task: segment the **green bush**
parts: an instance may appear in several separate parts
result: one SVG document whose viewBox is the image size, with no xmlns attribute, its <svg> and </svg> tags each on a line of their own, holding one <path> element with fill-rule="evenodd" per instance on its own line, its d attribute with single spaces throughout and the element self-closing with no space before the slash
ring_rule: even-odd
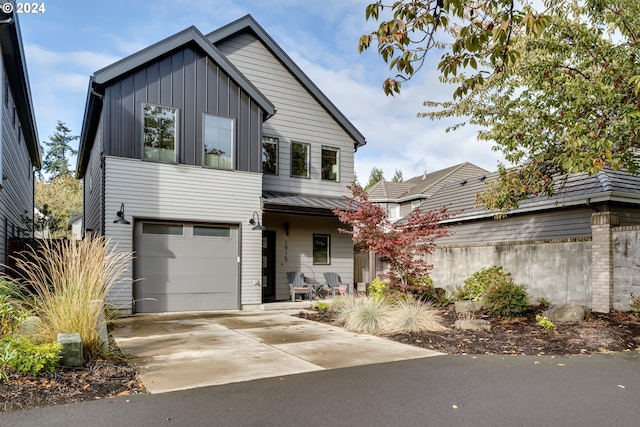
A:
<svg viewBox="0 0 640 427">
<path fill-rule="evenodd" d="M 17 335 L 5 337 L 0 341 L 0 366 L 3 370 L 7 367 L 24 374 L 31 375 L 36 375 L 43 371 L 52 372 L 56 367 L 60 359 L 60 351 L 61 347 L 59 343 L 53 343 L 35 344 L 26 336 Z"/>
<path fill-rule="evenodd" d="M 25 318 L 28 317 L 28 312 L 21 307 L 17 302 L 12 300 L 8 294 L 0 294 L 0 338 L 12 334 L 20 325 Z"/>
<path fill-rule="evenodd" d="M 498 317 L 505 317 L 509 318 L 519 316 L 527 310 L 529 303 L 529 296 L 524 285 L 517 285 L 511 281 L 507 281 L 490 286 L 484 294 L 483 303 L 486 307 L 490 315 Z"/>
<path fill-rule="evenodd" d="M 376 277 L 370 285 L 368 289 L 369 297 L 375 301 L 379 302 L 385 299 L 389 292 L 389 282 Z"/>
<path fill-rule="evenodd" d="M 630 306 L 631 310 L 636 317 L 640 317 L 640 297 L 636 296 L 633 294 L 631 294 L 631 299 Z"/>
<path fill-rule="evenodd" d="M 454 292 L 454 299 L 461 301 L 480 301 L 483 297 L 485 293 L 490 287 L 513 282 L 511 274 L 505 271 L 502 266 L 492 266 L 494 267 L 484 268 L 474 273 L 464 281 L 462 288 L 457 288 Z"/>
<path fill-rule="evenodd" d="M 554 330 L 555 326 L 553 322 L 546 317 L 541 315 L 536 315 L 536 322 L 543 328 L 547 330 Z"/>
</svg>

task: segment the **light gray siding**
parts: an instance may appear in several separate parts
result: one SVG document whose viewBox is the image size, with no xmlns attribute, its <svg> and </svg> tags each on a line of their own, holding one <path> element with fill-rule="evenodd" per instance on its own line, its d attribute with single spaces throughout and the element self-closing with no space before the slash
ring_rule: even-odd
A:
<svg viewBox="0 0 640 427">
<path fill-rule="evenodd" d="M 259 173 L 261 165 L 261 138 L 262 110 L 212 59 L 196 48 L 185 47 L 144 67 L 106 87 L 103 110 L 104 126 L 104 151 L 106 155 L 138 159 L 142 159 L 143 107 L 144 102 L 178 108 L 178 163 L 190 165 L 202 165 L 203 149 L 203 113 L 211 113 L 236 119 L 236 169 Z"/>
<path fill-rule="evenodd" d="M 265 225 L 267 229 L 276 231 L 276 299 L 290 299 L 286 273 L 292 271 L 301 271 L 309 278 L 324 283 L 323 272 L 337 272 L 344 283 L 353 283 L 353 243 L 350 235 L 338 232 L 338 228 L 343 226 L 336 218 L 270 214 L 266 214 L 264 218 Z M 330 252 L 331 261 L 330 265 L 313 265 L 313 234 L 330 234 L 331 245 Z M 284 226 L 284 223 L 288 224 L 288 236 Z"/>
<path fill-rule="evenodd" d="M 104 177 L 101 158 L 103 150 L 102 133 L 102 119 L 99 123 L 94 144 L 92 148 L 89 163 L 84 178 L 84 214 L 85 216 L 84 227 L 99 235 L 102 235 L 104 218 L 103 211 L 104 207 L 102 202 L 103 200 Z"/>
<path fill-rule="evenodd" d="M 0 88 L 0 109 L 1 113 L 0 144 L 2 168 L 0 168 L 3 175 L 0 192 L 0 263 L 7 263 L 7 239 L 14 237 L 19 237 L 23 226 L 22 217 L 33 218 L 33 194 L 34 188 L 32 164 L 22 132 L 14 101 L 13 94 L 9 90 L 8 101 L 5 105 L 3 95 L 5 72 L 4 65 L 0 62 Z"/>
<path fill-rule="evenodd" d="M 260 304 L 261 300 L 261 232 L 251 230 L 247 223 L 254 211 L 260 211 L 261 181 L 260 174 L 235 171 L 225 171 L 178 165 L 155 163 L 106 156 L 105 163 L 106 182 L 105 215 L 105 236 L 122 251 L 133 251 L 133 224 L 139 219 L 225 223 L 239 226 L 240 244 L 240 298 L 242 306 Z M 128 272 L 110 293 L 111 299 L 119 309 L 130 312 L 132 307 L 132 294 L 133 265 L 131 259 Z M 113 224 L 122 202 L 125 206 L 125 217 L 132 225 Z"/>
<path fill-rule="evenodd" d="M 264 175 L 264 190 L 299 194 L 304 193 L 311 193 L 315 195 L 339 197 L 347 192 L 346 187 L 353 179 L 354 157 L 354 141 L 336 121 L 306 89 L 254 35 L 247 33 L 242 33 L 221 42 L 216 45 L 239 70 L 276 106 L 277 114 L 264 123 L 263 135 L 279 139 L 279 172 L 278 176 Z M 291 157 L 290 152 L 292 142 L 311 143 L 311 179 L 290 176 Z M 323 145 L 338 148 L 340 152 L 340 183 L 321 180 L 321 149 Z"/>
</svg>

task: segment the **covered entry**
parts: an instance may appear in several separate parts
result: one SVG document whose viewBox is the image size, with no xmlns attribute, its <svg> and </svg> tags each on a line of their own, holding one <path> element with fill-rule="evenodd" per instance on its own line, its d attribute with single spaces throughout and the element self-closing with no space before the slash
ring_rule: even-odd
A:
<svg viewBox="0 0 640 427">
<path fill-rule="evenodd" d="M 167 222 L 151 221 L 137 221 L 135 225 L 134 238 L 135 257 L 134 262 L 134 312 L 139 313 L 239 309 L 239 281 L 238 264 L 239 260 L 238 227 L 234 225 Z"/>
</svg>

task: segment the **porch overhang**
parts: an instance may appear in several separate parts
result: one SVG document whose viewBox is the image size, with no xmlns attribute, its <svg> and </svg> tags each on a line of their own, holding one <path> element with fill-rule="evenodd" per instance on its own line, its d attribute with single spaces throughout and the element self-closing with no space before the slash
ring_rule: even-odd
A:
<svg viewBox="0 0 640 427">
<path fill-rule="evenodd" d="M 263 193 L 263 212 L 268 213 L 299 214 L 305 215 L 326 216 L 331 217 L 335 216 L 333 209 L 337 208 L 343 210 L 347 209 L 347 201 L 342 198 L 317 196 L 305 196 L 270 192 L 268 193 Z"/>
</svg>

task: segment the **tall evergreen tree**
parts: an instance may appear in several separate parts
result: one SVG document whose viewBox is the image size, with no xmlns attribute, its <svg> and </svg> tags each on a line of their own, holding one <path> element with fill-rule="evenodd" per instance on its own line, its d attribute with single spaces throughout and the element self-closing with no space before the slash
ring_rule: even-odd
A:
<svg viewBox="0 0 640 427">
<path fill-rule="evenodd" d="M 374 166 L 370 174 L 369 180 L 367 184 L 363 189 L 367 190 L 377 183 L 383 180 L 384 180 L 383 172 L 382 169 L 375 167 Z"/>
<path fill-rule="evenodd" d="M 70 144 L 79 138 L 79 136 L 71 134 L 71 130 L 61 121 L 58 120 L 55 132 L 49 137 L 49 141 L 45 141 L 43 149 L 46 153 L 43 162 L 43 172 L 49 175 L 49 179 L 53 179 L 62 176 L 69 175 L 73 173 L 69 165 L 69 158 L 77 154 L 77 151 Z"/>
</svg>

